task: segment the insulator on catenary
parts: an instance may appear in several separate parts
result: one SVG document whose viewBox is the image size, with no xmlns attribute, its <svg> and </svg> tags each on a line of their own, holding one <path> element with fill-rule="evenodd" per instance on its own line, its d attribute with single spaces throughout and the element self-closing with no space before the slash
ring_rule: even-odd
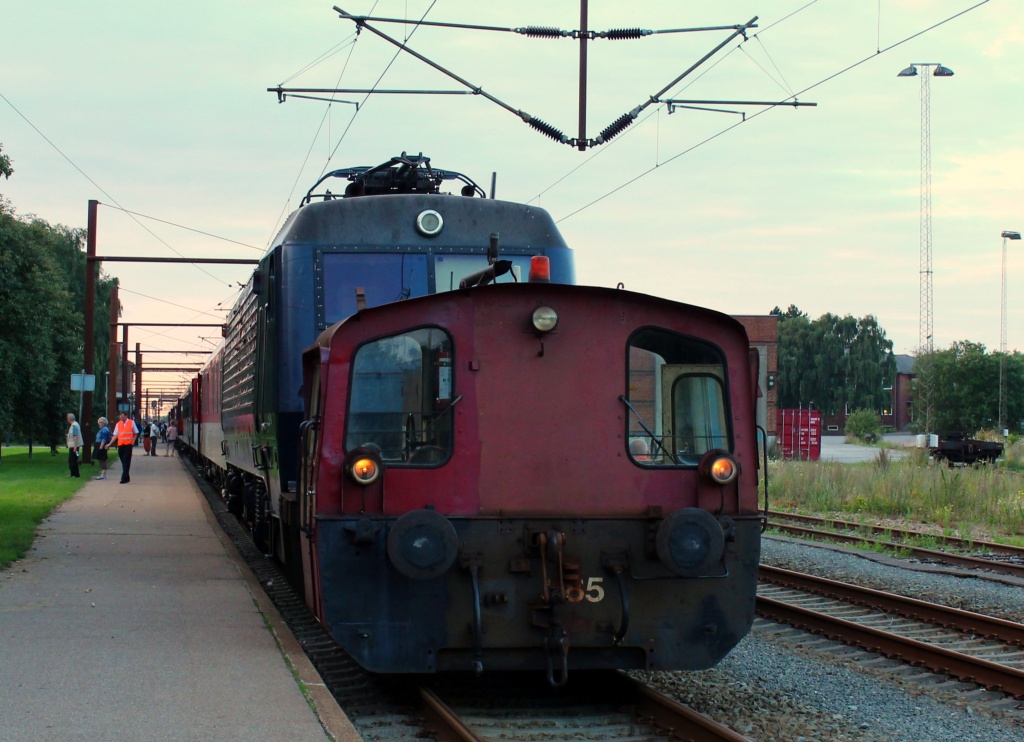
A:
<svg viewBox="0 0 1024 742">
<path fill-rule="evenodd" d="M 632 39 L 637 39 L 646 34 L 639 28 L 630 28 L 628 29 L 612 29 L 598 34 L 599 37 L 611 40 Z"/>
<path fill-rule="evenodd" d="M 531 37 L 540 37 L 555 38 L 567 36 L 568 32 L 559 29 L 554 27 L 548 27 L 526 26 L 528 27 L 516 28 L 514 32 Z"/>
<path fill-rule="evenodd" d="M 614 122 L 602 131 L 595 141 L 600 144 L 602 144 L 608 141 L 633 123 L 635 117 L 629 113 L 625 113 Z"/>
<path fill-rule="evenodd" d="M 543 134 L 550 137 L 556 141 L 563 143 L 568 142 L 568 137 L 555 127 L 539 119 L 531 118 L 525 122 L 533 128 Z"/>
</svg>

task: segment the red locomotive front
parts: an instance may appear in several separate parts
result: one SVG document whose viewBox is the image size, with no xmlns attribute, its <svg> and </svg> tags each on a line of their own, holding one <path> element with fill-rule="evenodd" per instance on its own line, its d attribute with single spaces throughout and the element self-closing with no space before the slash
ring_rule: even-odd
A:
<svg viewBox="0 0 1024 742">
<path fill-rule="evenodd" d="M 301 507 L 307 600 L 332 635 L 363 666 L 378 672 L 540 669 L 557 685 L 575 668 L 700 669 L 714 665 L 748 632 L 753 620 L 760 530 L 757 502 L 758 453 L 754 416 L 755 392 L 747 336 L 739 322 L 716 312 L 620 290 L 534 283 L 481 286 L 367 309 L 326 330 L 304 356 L 307 421 L 302 427 Z"/>
</svg>

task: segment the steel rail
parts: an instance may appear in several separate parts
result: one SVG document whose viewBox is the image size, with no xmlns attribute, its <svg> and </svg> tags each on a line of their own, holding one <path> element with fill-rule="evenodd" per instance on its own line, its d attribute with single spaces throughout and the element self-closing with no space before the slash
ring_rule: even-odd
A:
<svg viewBox="0 0 1024 742">
<path fill-rule="evenodd" d="M 763 617 L 789 624 L 849 644 L 853 644 L 866 650 L 906 661 L 915 666 L 922 666 L 941 674 L 954 676 L 962 680 L 1006 693 L 1017 699 L 1024 699 L 1024 672 L 1013 668 L 859 624 L 769 598 L 757 596 L 757 613 Z"/>
<path fill-rule="evenodd" d="M 1024 646 L 1024 624 L 933 603 L 895 594 L 761 564 L 758 578 L 767 582 L 832 598 L 862 606 L 898 614 L 905 617 L 935 624 L 945 628 L 953 628 L 1010 644 Z"/>
<path fill-rule="evenodd" d="M 890 528 L 859 523 L 832 518 L 822 517 L 772 511 L 767 512 L 768 518 L 782 518 L 800 522 L 827 525 L 854 530 L 869 531 L 875 534 L 883 535 L 890 534 L 899 538 L 930 538 L 950 545 L 965 548 L 978 548 L 990 551 L 1024 557 L 1024 547 L 1020 547 L 981 540 L 968 539 L 940 534 L 934 534 L 906 529 Z"/>
<path fill-rule="evenodd" d="M 750 742 L 748 738 L 679 703 L 663 694 L 620 672 L 619 674 L 636 699 L 636 712 L 641 722 L 650 721 L 663 733 L 673 739 L 694 742 Z"/>
<path fill-rule="evenodd" d="M 461 719 L 457 714 L 432 691 L 421 686 L 418 691 L 423 704 L 421 709 L 426 715 L 426 725 L 430 734 L 439 742 L 483 742 Z"/>
<path fill-rule="evenodd" d="M 769 527 L 788 533 L 853 544 L 865 544 L 908 552 L 918 558 L 960 566 L 1011 575 L 1024 578 L 1024 565 L 996 561 L 913 546 L 905 544 L 883 541 L 797 526 L 791 526 L 770 522 Z"/>
<path fill-rule="evenodd" d="M 690 742 L 752 742 L 748 738 L 683 705 L 654 689 L 620 671 L 589 677 L 582 682 L 587 696 L 615 699 L 615 706 L 631 708 L 635 724 L 654 729 L 658 735 L 675 740 Z M 480 736 L 460 718 L 458 713 L 449 706 L 433 691 L 419 686 L 418 691 L 422 705 L 419 712 L 424 715 L 420 725 L 439 742 L 476 742 L 492 738 Z M 574 731 L 566 728 L 567 735 Z"/>
</svg>

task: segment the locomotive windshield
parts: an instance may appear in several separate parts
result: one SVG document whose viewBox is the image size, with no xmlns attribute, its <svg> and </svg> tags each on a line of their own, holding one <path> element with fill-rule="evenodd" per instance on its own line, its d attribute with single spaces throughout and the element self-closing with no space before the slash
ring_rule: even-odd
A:
<svg viewBox="0 0 1024 742">
<path fill-rule="evenodd" d="M 437 328 L 421 328 L 367 343 L 358 349 L 354 358 L 345 443 L 347 450 L 366 445 L 378 450 L 384 462 L 394 465 L 428 466 L 443 463 L 450 455 L 452 447 L 452 408 L 453 403 L 452 346 L 450 335 Z"/>
<path fill-rule="evenodd" d="M 434 259 L 436 293 L 458 289 L 461 280 L 487 266 L 486 260 L 479 254 L 437 254 Z M 513 255 L 502 253 L 501 258 L 512 262 L 516 279 L 510 275 L 502 276 L 498 281 L 504 283 L 516 280 L 523 281 L 529 274 L 531 256 Z"/>
<path fill-rule="evenodd" d="M 433 262 L 433 293 L 458 289 L 461 280 L 487 266 L 486 257 L 480 253 L 450 254 L 355 252 L 333 252 L 323 251 L 318 278 L 322 283 L 322 328 L 355 314 L 357 310 L 356 288 L 363 290 L 368 308 L 388 303 L 431 294 L 429 267 Z M 502 254 L 502 258 L 512 262 L 516 278 L 511 275 L 503 276 L 500 282 L 511 282 L 524 279 L 529 273 L 531 256 Z"/>
<path fill-rule="evenodd" d="M 710 344 L 661 329 L 646 328 L 634 334 L 630 341 L 627 395 L 631 408 L 628 431 L 628 449 L 633 460 L 644 466 L 696 466 L 703 454 L 712 449 L 731 449 L 727 422 L 728 418 L 724 389 L 725 365 L 721 352 Z"/>
<path fill-rule="evenodd" d="M 409 298 L 423 296 L 428 293 L 427 270 L 427 256 L 422 254 L 342 253 L 324 253 L 322 265 L 324 326 L 340 321 L 356 313 L 357 309 L 355 288 L 362 288 L 365 294 L 367 308 Z"/>
</svg>

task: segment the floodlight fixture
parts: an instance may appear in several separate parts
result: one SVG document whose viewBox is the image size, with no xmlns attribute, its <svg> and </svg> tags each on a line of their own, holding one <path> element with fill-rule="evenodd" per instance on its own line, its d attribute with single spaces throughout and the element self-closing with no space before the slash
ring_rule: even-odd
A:
<svg viewBox="0 0 1024 742">
<path fill-rule="evenodd" d="M 898 73 L 897 77 L 914 77 L 918 75 L 918 67 L 934 67 L 932 75 L 938 77 L 949 77 L 954 76 L 954 72 L 950 68 L 946 67 L 939 63 L 913 63 Z"/>
</svg>

